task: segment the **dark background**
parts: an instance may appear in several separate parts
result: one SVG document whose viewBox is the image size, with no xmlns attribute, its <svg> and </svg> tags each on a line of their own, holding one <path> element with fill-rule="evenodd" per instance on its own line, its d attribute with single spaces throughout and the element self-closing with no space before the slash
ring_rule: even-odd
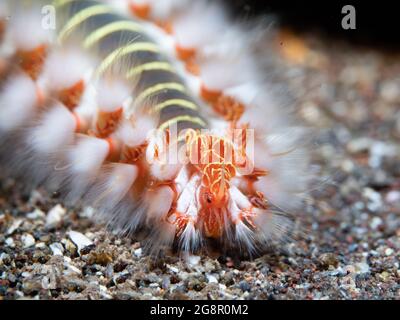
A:
<svg viewBox="0 0 400 320">
<path fill-rule="evenodd" d="M 389 1 L 385 0 L 377 1 L 361 1 L 323 0 L 317 1 L 261 0 L 222 0 L 230 7 L 237 17 L 242 18 L 249 18 L 268 13 L 276 15 L 280 24 L 299 32 L 309 31 L 321 33 L 330 37 L 342 39 L 356 44 L 396 49 L 400 49 L 400 9 L 397 0 Z M 341 12 L 343 6 L 348 4 L 353 5 L 356 10 L 356 30 L 344 30 L 341 26 L 341 21 L 344 16 Z"/>
</svg>

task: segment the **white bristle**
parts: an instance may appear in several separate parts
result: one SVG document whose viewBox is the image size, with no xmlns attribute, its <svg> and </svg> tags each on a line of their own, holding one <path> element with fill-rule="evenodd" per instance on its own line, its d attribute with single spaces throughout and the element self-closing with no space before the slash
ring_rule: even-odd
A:
<svg viewBox="0 0 400 320">
<path fill-rule="evenodd" d="M 160 21 L 165 21 L 169 19 L 174 14 L 178 11 L 185 7 L 189 2 L 189 0 L 165 0 L 161 1 L 157 0 L 128 0 L 133 4 L 138 6 L 142 6 L 147 5 L 151 8 L 150 13 L 151 18 Z M 107 1 L 113 1 L 109 0 Z"/>
<path fill-rule="evenodd" d="M 229 191 L 232 199 L 240 209 L 244 210 L 245 209 L 249 209 L 251 206 L 251 204 L 247 197 L 235 186 L 231 186 L 230 190 Z"/>
<path fill-rule="evenodd" d="M 263 210 L 256 209 L 256 213 L 254 221 L 257 226 L 259 230 L 257 237 L 261 242 L 268 244 L 273 240 L 284 240 L 285 235 L 290 237 L 291 230 L 293 229 L 293 222 L 290 217 L 280 213 L 271 212 Z"/>
<path fill-rule="evenodd" d="M 78 114 L 83 118 L 89 123 L 94 119 L 97 112 L 96 90 L 95 86 L 91 84 L 87 84 L 79 105 L 74 110 L 74 112 Z"/>
<path fill-rule="evenodd" d="M 175 225 L 166 221 L 159 221 L 159 223 L 152 225 L 152 231 L 149 238 L 145 242 L 145 250 L 150 253 L 155 255 L 159 253 L 161 249 L 167 246 L 171 246 L 174 240 L 176 232 L 176 228 Z"/>
<path fill-rule="evenodd" d="M 164 186 L 159 188 L 154 191 L 150 191 L 147 196 L 147 203 L 149 204 L 147 216 L 149 220 L 155 219 L 157 221 L 161 219 L 166 216 L 170 209 L 174 198 L 174 193 L 172 189 L 168 186 Z"/>
<path fill-rule="evenodd" d="M 249 82 L 241 85 L 224 90 L 224 94 L 231 97 L 235 99 L 239 102 L 247 106 L 249 106 L 255 99 L 257 95 L 265 89 L 261 87 L 258 83 L 249 83 Z"/>
<path fill-rule="evenodd" d="M 28 136 L 28 142 L 30 142 L 35 150 L 41 153 L 48 154 L 53 152 L 59 148 L 69 145 L 73 138 L 74 132 L 76 128 L 76 121 L 73 115 L 64 105 L 58 103 L 50 109 L 43 117 L 40 121 L 40 124 L 34 128 L 32 132 Z"/>
<path fill-rule="evenodd" d="M 308 168 L 309 164 L 309 154 L 304 146 L 305 140 L 303 135 L 298 135 L 299 131 L 295 129 L 285 128 L 286 132 L 277 133 L 275 136 L 271 135 L 265 142 L 257 147 L 258 152 L 255 159 L 256 167 L 267 168 L 269 172 L 267 176 L 261 178 L 255 183 L 255 187 L 265 195 L 269 202 L 285 210 L 290 210 L 297 206 L 303 199 L 304 193 L 312 178 Z"/>
<path fill-rule="evenodd" d="M 103 171 L 99 176 L 96 182 L 90 191 L 88 197 L 92 206 L 97 206 L 101 205 L 102 210 L 110 209 L 110 210 L 120 202 L 128 193 L 135 181 L 138 175 L 138 169 L 135 165 L 115 163 L 104 166 Z"/>
<path fill-rule="evenodd" d="M 247 123 L 250 125 L 250 129 L 254 129 L 256 137 L 264 137 L 268 134 L 273 133 L 281 128 L 286 128 L 289 124 L 288 110 L 282 106 L 282 104 L 269 91 L 264 89 L 264 91 L 253 92 L 255 96 L 251 102 L 247 106 L 240 120 L 241 123 Z"/>
<path fill-rule="evenodd" d="M 191 6 L 174 20 L 173 25 L 174 33 L 177 43 L 184 48 L 200 49 L 207 45 L 217 42 L 220 35 L 224 33 L 229 26 L 225 11 L 220 6 L 210 2 L 208 3 L 202 1 L 198 2 L 191 4 Z"/>
<path fill-rule="evenodd" d="M 245 248 L 245 250 L 251 254 L 255 251 L 255 232 L 248 227 L 243 221 L 239 221 L 235 226 L 235 239 L 238 243 L 240 247 L 240 249 Z"/>
<path fill-rule="evenodd" d="M 97 173 L 107 156 L 109 152 L 109 144 L 105 140 L 87 136 L 81 136 L 77 144 L 69 153 L 68 157 L 70 161 L 72 171 L 77 174 Z"/>
<path fill-rule="evenodd" d="M 218 35 L 218 41 L 213 42 L 209 42 L 204 46 L 200 48 L 201 58 L 206 58 L 208 59 L 242 55 L 244 58 L 246 55 L 246 53 L 251 52 L 251 47 L 249 47 L 252 36 L 251 34 L 247 34 L 236 25 L 232 24 L 230 27 L 225 29 L 224 32 Z"/>
<path fill-rule="evenodd" d="M 22 74 L 18 74 L 6 82 L 6 83 L 1 93 L 0 100 L 0 130 L 5 131 L 9 131 L 17 128 L 33 116 L 37 102 L 37 89 L 35 83 L 26 75 Z"/>
<path fill-rule="evenodd" d="M 15 11 L 10 20 L 10 27 L 7 29 L 10 33 L 9 37 L 16 49 L 29 51 L 34 49 L 44 44 L 48 44 L 51 40 L 53 36 L 53 31 L 43 27 L 42 25 L 43 17 L 41 14 L 41 10 L 40 6 L 39 6 L 26 10 L 21 10 Z"/>
<path fill-rule="evenodd" d="M 123 82 L 118 80 L 104 79 L 100 79 L 96 85 L 97 99 L 97 103 L 100 110 L 107 112 L 111 112 L 116 110 L 122 107 L 124 100 L 128 98 L 131 92 L 129 86 Z"/>
<path fill-rule="evenodd" d="M 177 210 L 178 212 L 183 214 L 187 214 L 191 216 L 196 217 L 198 212 L 197 207 L 196 199 L 197 191 L 199 184 L 200 177 L 198 175 L 194 175 L 190 180 L 188 184 L 186 185 L 178 199 L 177 204 Z"/>
<path fill-rule="evenodd" d="M 156 178 L 162 181 L 165 180 L 170 180 L 176 177 L 178 173 L 182 167 L 182 163 L 179 163 L 176 150 L 173 149 L 175 145 L 168 145 L 165 140 L 165 135 L 160 133 L 157 131 L 150 135 L 148 140 L 148 144 L 146 152 L 146 158 L 150 166 L 150 173 Z M 158 157 L 156 158 L 155 154 L 158 154 Z"/>
<path fill-rule="evenodd" d="M 138 120 L 133 122 L 125 119 L 120 126 L 116 133 L 117 136 L 127 145 L 131 147 L 138 146 L 144 143 L 150 134 L 156 127 L 156 123 L 155 119 L 149 116 L 144 115 Z"/>
<path fill-rule="evenodd" d="M 148 1 L 151 6 L 151 13 L 152 15 L 155 19 L 164 21 L 171 17 L 175 12 L 183 9 L 188 3 L 189 5 L 190 0 L 165 0 L 161 1 L 157 0 L 148 0 Z"/>
<path fill-rule="evenodd" d="M 198 246 L 200 242 L 200 233 L 199 229 L 195 227 L 194 222 L 191 218 L 185 227 L 184 231 L 180 237 L 180 245 L 182 249 L 186 252 L 189 252 L 195 250 Z"/>
<path fill-rule="evenodd" d="M 255 66 L 250 57 L 244 57 L 240 55 L 234 56 L 220 57 L 207 60 L 207 62 L 202 63 L 200 69 L 200 76 L 206 88 L 217 90 L 224 90 L 251 82 L 255 80 L 254 78 L 257 73 L 255 70 Z"/>
<path fill-rule="evenodd" d="M 49 57 L 46 60 L 41 81 L 43 81 L 49 90 L 61 90 L 69 88 L 85 78 L 87 73 L 92 69 L 92 63 L 88 56 L 87 56 L 77 49 L 73 48 L 66 49 L 58 49 L 51 53 Z"/>
</svg>

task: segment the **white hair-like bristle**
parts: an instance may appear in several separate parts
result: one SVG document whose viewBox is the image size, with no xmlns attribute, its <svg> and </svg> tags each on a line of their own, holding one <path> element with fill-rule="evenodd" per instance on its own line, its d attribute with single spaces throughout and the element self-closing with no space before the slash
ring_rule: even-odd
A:
<svg viewBox="0 0 400 320">
<path fill-rule="evenodd" d="M 153 117 L 144 115 L 139 120 L 135 121 L 124 119 L 117 131 L 116 134 L 125 144 L 131 147 L 138 146 L 144 143 L 150 134 L 157 126 L 157 122 Z"/>
<path fill-rule="evenodd" d="M 98 108 L 102 111 L 107 112 L 111 112 L 117 109 L 122 107 L 124 101 L 130 96 L 131 90 L 127 84 L 122 81 L 118 80 L 110 79 L 100 79 L 96 85 L 97 99 Z"/>
<path fill-rule="evenodd" d="M 198 211 L 196 198 L 197 196 L 197 190 L 199 183 L 199 176 L 195 175 L 190 180 L 183 190 L 178 199 L 177 204 L 177 210 L 179 213 L 186 214 L 194 218 L 197 218 Z"/>
<path fill-rule="evenodd" d="M 281 128 L 285 128 L 291 124 L 291 117 L 289 117 L 288 110 L 283 106 L 281 101 L 277 99 L 277 97 L 264 88 L 264 91 L 258 90 L 248 91 L 249 95 L 247 98 L 245 92 L 241 93 L 236 92 L 238 96 L 233 93 L 234 96 L 244 100 L 251 99 L 240 120 L 242 124 L 248 123 L 253 130 L 254 128 L 256 137 L 263 138 L 270 133 L 274 133 Z M 266 119 L 268 119 L 268 125 L 266 125 Z M 267 83 L 265 86 L 268 87 Z"/>
<path fill-rule="evenodd" d="M 96 181 L 90 189 L 86 198 L 86 202 L 90 205 L 105 211 L 112 210 L 117 206 L 119 202 L 123 200 L 130 190 L 138 176 L 138 168 L 134 165 L 118 163 L 104 165 Z"/>
<path fill-rule="evenodd" d="M 15 129 L 20 126 L 33 116 L 37 102 L 37 87 L 30 77 L 22 73 L 14 76 L 5 83 L 0 96 L 0 131 L 9 131 Z"/>
<path fill-rule="evenodd" d="M 202 1 L 196 1 L 186 10 L 173 21 L 173 26 L 175 38 L 178 45 L 184 48 L 195 49 L 201 50 L 205 46 L 216 43 L 220 37 L 229 27 L 226 11 L 219 5 L 214 3 Z"/>
<path fill-rule="evenodd" d="M 110 144 L 105 140 L 83 135 L 78 135 L 75 142 L 67 148 L 64 152 L 63 160 L 56 166 L 57 170 L 56 171 L 57 175 L 54 175 L 52 185 L 57 184 L 61 185 L 66 192 L 66 198 L 67 202 L 72 203 L 82 202 L 83 196 L 95 182 L 101 170 L 103 164 L 110 150 Z"/>
<path fill-rule="evenodd" d="M 251 59 L 251 57 L 245 57 L 238 55 L 229 57 L 214 59 L 210 60 L 206 63 L 201 64 L 200 76 L 205 87 L 214 90 L 221 90 L 221 91 L 241 85 L 254 81 L 255 69 L 254 63 Z"/>
<path fill-rule="evenodd" d="M 255 155 L 256 166 L 264 168 L 268 168 L 268 175 L 260 178 L 254 186 L 265 195 L 269 202 L 282 209 L 289 211 L 298 206 L 304 198 L 307 187 L 313 177 L 310 173 L 309 167 L 309 155 L 308 150 L 303 146 L 306 145 L 304 131 L 302 128 L 285 128 L 280 131 L 268 136 L 263 143 L 256 147 L 261 152 Z"/>
<path fill-rule="evenodd" d="M 270 245 L 272 241 L 284 241 L 290 239 L 290 235 L 293 229 L 294 225 L 293 219 L 289 216 L 280 212 L 273 212 L 265 210 L 261 210 L 257 209 L 257 213 L 254 220 L 255 223 L 259 229 L 259 231 L 256 236 L 258 241 L 262 244 Z"/>
<path fill-rule="evenodd" d="M 160 163 L 156 161 L 156 162 L 151 165 L 150 167 L 150 171 L 153 177 L 154 177 L 162 181 L 165 180 L 167 181 L 172 179 L 175 178 L 182 166 L 181 164 Z"/>
<path fill-rule="evenodd" d="M 80 136 L 78 141 L 76 145 L 72 148 L 68 154 L 68 158 L 70 162 L 71 166 L 71 170 L 76 174 L 80 174 L 84 175 L 88 173 L 96 174 L 99 170 L 101 166 L 106 158 L 109 152 L 109 145 L 107 141 L 93 137 L 85 136 Z"/>
<path fill-rule="evenodd" d="M 189 252 L 193 251 L 197 249 L 200 243 L 201 239 L 201 237 L 199 229 L 195 227 L 194 221 L 191 218 L 186 225 L 179 239 L 180 245 L 183 251 L 188 252 Z"/>
<path fill-rule="evenodd" d="M 176 12 L 181 10 L 187 6 L 190 2 L 190 0 L 165 0 L 161 1 L 157 0 L 127 0 L 132 4 L 138 6 L 149 6 L 150 10 L 150 18 L 160 21 L 165 21 L 171 18 L 172 15 L 176 14 Z"/>
<path fill-rule="evenodd" d="M 39 6 L 25 10 L 16 10 L 9 20 L 9 26 L 6 30 L 10 33 L 7 37 L 11 40 L 14 47 L 19 50 L 29 51 L 35 49 L 40 46 L 48 44 L 52 39 L 53 35 L 53 31 L 42 26 L 43 17 Z"/>
<path fill-rule="evenodd" d="M 149 222 L 154 220 L 157 222 L 163 218 L 168 212 L 172 204 L 174 197 L 174 192 L 169 186 L 164 186 L 148 192 L 146 201 L 148 204 L 147 219 Z"/>
<path fill-rule="evenodd" d="M 72 142 L 76 125 L 76 121 L 73 115 L 65 106 L 60 103 L 57 103 L 47 111 L 39 123 L 28 135 L 29 142 L 36 151 L 45 155 L 51 154 L 61 146 L 67 146 Z"/>
<path fill-rule="evenodd" d="M 59 49 L 59 48 L 50 54 L 45 63 L 43 73 L 41 79 L 49 90 L 61 90 L 69 88 L 85 78 L 92 68 L 93 63 L 91 62 L 89 57 L 76 48 Z"/>
<path fill-rule="evenodd" d="M 163 134 L 159 135 L 157 131 L 155 135 L 150 135 L 148 144 L 146 152 L 146 158 L 150 165 L 150 172 L 154 178 L 155 177 L 161 181 L 166 180 L 170 180 L 176 177 L 179 171 L 182 167 L 182 163 L 179 163 L 177 155 L 174 149 L 171 150 L 166 144 L 165 140 L 165 136 Z M 155 158 L 156 150 L 160 158 Z M 176 155 L 176 159 L 172 158 Z"/>
</svg>

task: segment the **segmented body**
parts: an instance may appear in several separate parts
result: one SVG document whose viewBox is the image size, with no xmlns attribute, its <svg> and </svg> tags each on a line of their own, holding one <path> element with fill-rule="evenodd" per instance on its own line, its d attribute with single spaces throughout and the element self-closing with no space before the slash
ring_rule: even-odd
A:
<svg viewBox="0 0 400 320">
<path fill-rule="evenodd" d="M 229 37 L 225 38 L 227 49 L 218 42 L 208 46 L 180 41 L 179 35 L 184 32 L 185 20 L 185 10 L 190 11 L 190 5 L 185 4 L 174 14 L 157 15 L 153 1 L 123 1 L 125 12 L 120 14 L 109 4 L 88 0 L 59 0 L 54 3 L 57 14 L 57 41 L 39 33 L 29 46 L 22 45 L 11 37 L 13 52 L 5 59 L 7 67 L 1 71 L 6 83 L 13 83 L 13 76 L 21 77 L 34 92 L 26 101 L 26 116 L 20 119 L 9 110 L 8 87 L 3 84 L 2 102 L 3 116 L 15 120 L 15 125 L 0 122 L 0 130 L 13 137 L 19 126 L 29 127 L 29 135 L 17 136 L 28 159 L 11 158 L 22 165 L 18 169 L 35 167 L 34 160 L 46 159 L 47 164 L 29 178 L 67 191 L 68 198 L 97 208 L 99 217 L 121 232 L 132 232 L 144 225 L 152 231 L 149 243 L 152 247 L 175 242 L 184 250 L 196 250 L 208 238 L 218 239 L 225 243 L 235 242 L 251 251 L 257 245 L 282 236 L 290 228 L 291 219 L 281 213 L 272 212 L 270 203 L 282 204 L 288 195 L 303 192 L 307 184 L 307 177 L 290 190 L 289 183 L 282 178 L 286 166 L 279 167 L 279 162 L 291 168 L 298 158 L 274 159 L 297 149 L 296 141 L 278 139 L 278 152 L 273 140 L 269 146 L 268 138 L 278 134 L 279 130 L 260 127 L 257 117 L 276 110 L 265 102 L 257 102 L 248 85 L 259 89 L 258 75 L 248 78 L 256 61 L 248 42 L 236 48 Z M 21 26 L 1 22 L 0 31 L 17 30 Z M 227 75 L 219 74 L 219 66 L 225 62 Z M 299 166 L 300 171 L 307 167 L 308 162 L 305 157 Z M 179 1 L 169 1 L 172 9 Z M 230 63 L 230 59 L 238 62 L 238 67 Z M 212 5 L 201 0 L 203 6 Z M 37 11 L 37 5 L 29 8 Z M 255 157 L 254 150 L 261 153 Z"/>
</svg>

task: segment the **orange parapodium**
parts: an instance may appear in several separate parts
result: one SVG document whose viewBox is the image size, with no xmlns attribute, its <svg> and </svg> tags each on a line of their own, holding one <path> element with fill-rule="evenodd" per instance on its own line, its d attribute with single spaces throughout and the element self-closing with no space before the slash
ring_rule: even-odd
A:
<svg viewBox="0 0 400 320">
<path fill-rule="evenodd" d="M 3 41 L 6 28 L 6 26 L 5 21 L 1 20 L 1 17 L 0 20 L 0 42 L 2 42 Z"/>
<path fill-rule="evenodd" d="M 48 49 L 47 45 L 43 45 L 45 44 L 39 46 L 32 50 L 18 50 L 16 53 L 16 59 L 22 70 L 24 70 L 33 80 L 37 80 L 37 76 L 38 77 L 42 70 L 47 53 Z"/>
<path fill-rule="evenodd" d="M 108 136 L 115 131 L 122 117 L 123 111 L 122 107 L 116 110 L 111 112 L 99 111 L 96 123 L 96 135 L 100 138 L 104 138 Z"/>
<path fill-rule="evenodd" d="M 147 147 L 147 143 L 144 143 L 138 146 L 131 147 L 127 145 L 124 145 L 122 149 L 121 156 L 121 161 L 122 163 L 135 164 L 142 158 L 145 153 Z"/>
<path fill-rule="evenodd" d="M 239 102 L 230 96 L 225 95 L 221 94 L 213 104 L 212 106 L 215 111 L 220 115 L 224 117 L 226 121 L 232 122 L 236 122 L 239 120 L 243 113 L 245 108 L 244 105 Z"/>
<path fill-rule="evenodd" d="M 84 80 L 80 80 L 70 87 L 62 90 L 58 92 L 58 97 L 61 102 L 69 109 L 72 110 L 76 108 L 79 104 L 80 102 L 85 89 L 85 84 Z"/>
<path fill-rule="evenodd" d="M 130 3 L 129 6 L 132 13 L 136 16 L 142 19 L 146 20 L 150 18 L 151 8 L 149 4 L 142 4 Z"/>
<path fill-rule="evenodd" d="M 212 104 L 216 103 L 221 95 L 222 95 L 222 92 L 220 90 L 216 90 L 208 88 L 203 84 L 202 83 L 200 90 L 200 95 L 204 101 L 205 101 Z"/>
</svg>

